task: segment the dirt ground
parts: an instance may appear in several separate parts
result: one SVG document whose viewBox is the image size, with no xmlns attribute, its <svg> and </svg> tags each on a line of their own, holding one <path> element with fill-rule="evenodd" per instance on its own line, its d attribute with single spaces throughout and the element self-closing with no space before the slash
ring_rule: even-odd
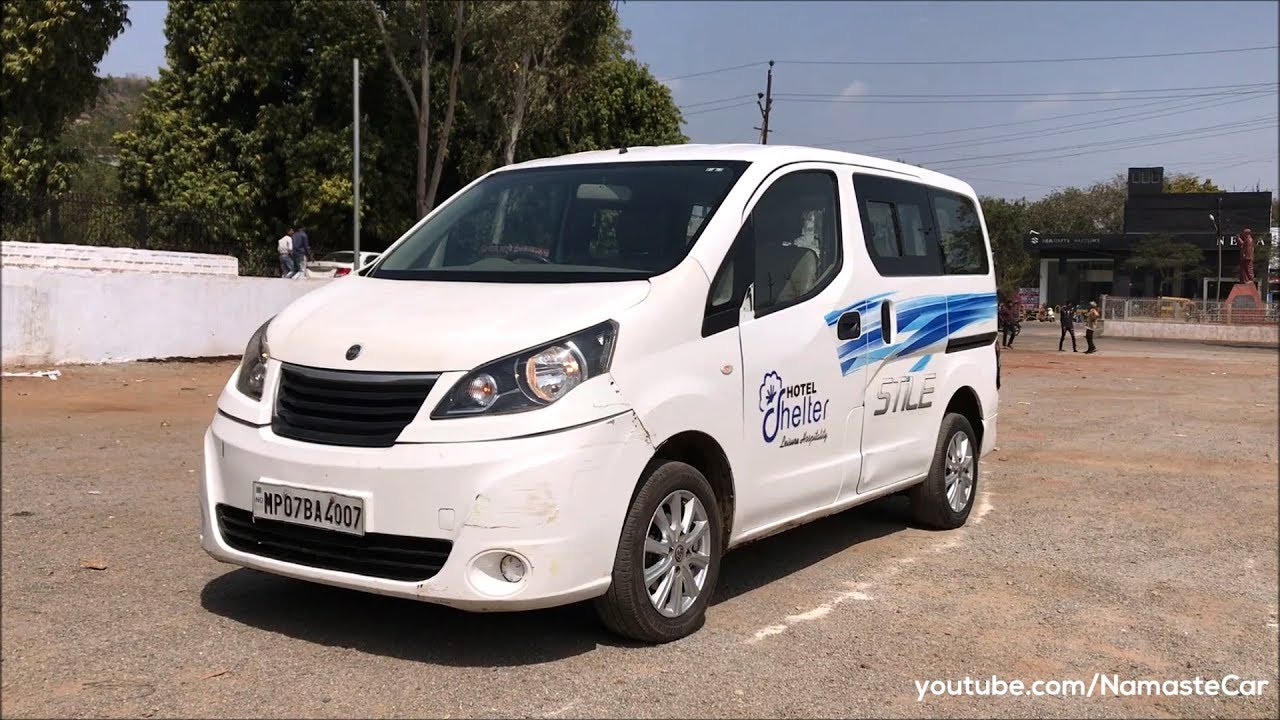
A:
<svg viewBox="0 0 1280 720">
<path fill-rule="evenodd" d="M 6 717 L 162 716 L 841 717 L 848 716 L 1277 717 L 1277 671 L 1277 355 L 1272 351 L 1101 339 L 1099 355 L 1058 353 L 1052 329 L 1031 325 L 1005 355 L 999 447 L 982 465 L 978 504 L 967 528 L 943 534 L 910 527 L 900 498 L 876 502 L 730 553 L 704 630 L 664 647 L 628 647 L 605 633 L 584 605 L 526 614 L 481 615 L 302 583 L 216 563 L 198 547 L 196 493 L 202 434 L 233 363 L 153 363 L 63 368 L 62 379 L 5 378 L 2 390 L 2 632 L 0 714 Z M 1128 680 L 1238 677 L 1270 681 L 1261 697 L 926 697 L 920 701 L 915 681 L 977 679 L 1090 681 L 1096 672 Z"/>
</svg>

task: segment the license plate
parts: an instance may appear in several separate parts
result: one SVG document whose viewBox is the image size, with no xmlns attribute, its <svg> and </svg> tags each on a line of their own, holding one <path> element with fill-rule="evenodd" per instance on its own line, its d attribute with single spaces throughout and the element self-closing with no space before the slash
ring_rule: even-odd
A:
<svg viewBox="0 0 1280 720">
<path fill-rule="evenodd" d="M 364 511 L 362 498 L 341 495 L 327 492 L 259 482 L 254 482 L 253 519 L 269 519 L 357 535 L 364 535 Z"/>
</svg>

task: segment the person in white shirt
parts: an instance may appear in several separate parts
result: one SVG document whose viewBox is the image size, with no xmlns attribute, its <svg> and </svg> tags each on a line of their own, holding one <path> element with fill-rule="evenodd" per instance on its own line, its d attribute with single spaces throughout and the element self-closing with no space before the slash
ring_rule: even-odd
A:
<svg viewBox="0 0 1280 720">
<path fill-rule="evenodd" d="M 294 273 L 294 266 L 292 256 L 293 246 L 292 235 L 294 230 L 290 229 L 277 242 L 281 274 L 281 277 L 288 278 Z"/>
</svg>

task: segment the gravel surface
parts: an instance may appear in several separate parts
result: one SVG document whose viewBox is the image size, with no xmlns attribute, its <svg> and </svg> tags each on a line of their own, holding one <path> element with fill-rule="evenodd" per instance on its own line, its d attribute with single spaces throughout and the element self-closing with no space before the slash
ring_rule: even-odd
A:
<svg viewBox="0 0 1280 720">
<path fill-rule="evenodd" d="M 664 647 L 630 647 L 606 634 L 585 605 L 523 614 L 471 615 L 434 606 L 312 585 L 215 563 L 198 546 L 195 492 L 203 432 L 232 363 L 153 363 L 63 368 L 63 379 L 8 378 L 3 381 L 2 630 L 0 713 L 7 717 L 155 716 L 830 717 L 858 716 L 1277 717 L 1277 358 L 1274 351 L 1100 339 L 1097 356 L 1056 352 L 1056 329 L 1030 324 L 1005 357 L 999 448 L 984 462 L 976 509 L 967 528 L 947 534 L 912 528 L 900 498 L 879 501 L 730 553 L 704 630 Z M 998 677 L 1004 680 L 1091 680 L 1096 672 L 1131 679 L 1188 680 L 1232 675 L 1270 681 L 1261 697 L 931 697 L 919 700 L 915 681 Z"/>
</svg>

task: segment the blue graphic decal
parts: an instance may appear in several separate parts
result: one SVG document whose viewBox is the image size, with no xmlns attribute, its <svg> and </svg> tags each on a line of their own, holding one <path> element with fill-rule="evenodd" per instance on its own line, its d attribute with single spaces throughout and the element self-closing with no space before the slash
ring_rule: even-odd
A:
<svg viewBox="0 0 1280 720">
<path fill-rule="evenodd" d="M 879 314 L 870 310 L 895 293 L 890 292 L 875 295 L 827 314 L 824 319 L 829 326 L 834 325 L 842 314 L 855 309 L 863 315 L 862 334 L 858 339 L 841 343 L 836 350 L 842 373 L 846 375 L 862 367 L 911 355 L 936 346 L 943 346 L 950 337 L 977 323 L 994 320 L 997 314 L 996 293 L 969 293 L 950 295 L 928 295 L 909 298 L 897 303 L 898 341 L 891 344 L 884 343 Z M 931 359 L 932 353 L 920 359 L 910 371 L 915 372 L 923 369 Z"/>
</svg>

